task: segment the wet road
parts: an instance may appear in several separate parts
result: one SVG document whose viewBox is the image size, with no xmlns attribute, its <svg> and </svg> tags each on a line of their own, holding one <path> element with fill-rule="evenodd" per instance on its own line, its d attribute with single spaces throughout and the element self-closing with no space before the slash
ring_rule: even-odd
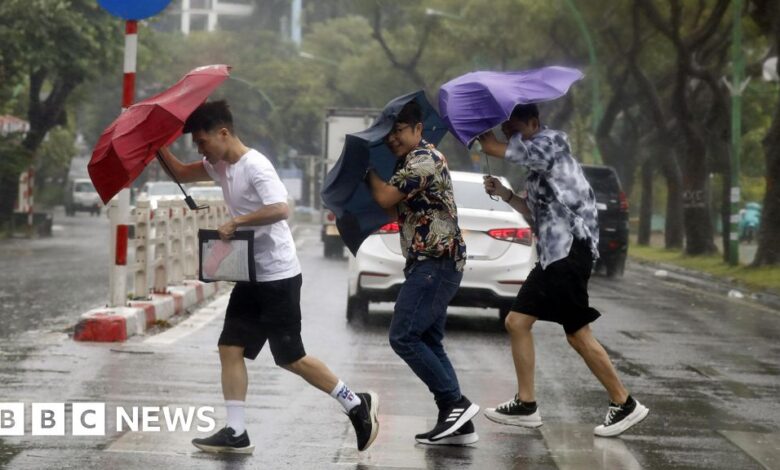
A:
<svg viewBox="0 0 780 470">
<path fill-rule="evenodd" d="M 105 214 L 95 217 L 85 213 L 78 213 L 73 217 L 66 217 L 61 207 L 54 214 L 53 237 L 30 240 L 24 239 L 12 239 L 0 241 L 0 330 L 0 340 L 45 325 L 59 324 L 64 328 L 73 323 L 80 313 L 105 304 L 108 298 L 108 240 L 109 222 Z"/>
<path fill-rule="evenodd" d="M 116 432 L 115 409 L 148 406 L 192 407 L 215 406 L 218 422 L 224 417 L 219 384 L 219 365 L 215 347 L 226 300 L 224 296 L 168 331 L 120 344 L 76 344 L 56 328 L 44 328 L 32 333 L 14 334 L 0 343 L 0 402 L 26 402 L 29 415 L 31 402 L 106 402 L 106 436 L 72 436 L 68 419 L 64 436 L 31 436 L 29 418 L 25 436 L 0 438 L 0 464 L 15 469 L 50 468 L 278 468 L 597 469 L 747 469 L 780 468 L 780 364 L 780 313 L 753 304 L 660 281 L 640 267 L 631 267 L 619 283 L 596 277 L 591 284 L 592 303 L 605 315 L 593 326 L 632 393 L 652 410 L 646 422 L 619 439 L 594 439 L 592 429 L 606 413 L 606 395 L 555 325 L 536 324 L 537 398 L 545 425 L 537 430 L 504 427 L 477 416 L 475 421 L 481 440 L 471 448 L 432 448 L 414 444 L 413 435 L 432 427 L 436 411 L 427 391 L 390 349 L 386 337 L 391 312 L 384 303 L 374 308 L 368 325 L 352 326 L 345 323 L 346 262 L 322 259 L 315 226 L 298 232 L 299 253 L 304 271 L 303 334 L 308 353 L 321 358 L 355 390 L 373 389 L 380 394 L 381 433 L 373 447 L 363 454 L 355 451 L 351 427 L 335 401 L 286 372 L 274 367 L 268 350 L 249 366 L 248 430 L 257 449 L 251 458 L 216 457 L 197 452 L 188 442 L 198 432 Z M 446 344 L 465 394 L 485 408 L 511 398 L 515 387 L 508 341 L 493 311 L 458 309 L 450 317 Z"/>
</svg>

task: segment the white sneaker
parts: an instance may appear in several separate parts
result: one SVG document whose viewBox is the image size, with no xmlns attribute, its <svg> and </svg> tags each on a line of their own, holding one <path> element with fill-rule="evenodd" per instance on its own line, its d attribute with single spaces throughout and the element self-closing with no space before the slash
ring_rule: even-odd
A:
<svg viewBox="0 0 780 470">
<path fill-rule="evenodd" d="M 602 437 L 612 437 L 617 436 L 645 419 L 649 412 L 649 409 L 641 404 L 636 400 L 629 396 L 625 404 L 621 405 L 610 404 L 604 423 L 594 428 L 594 435 Z"/>
</svg>

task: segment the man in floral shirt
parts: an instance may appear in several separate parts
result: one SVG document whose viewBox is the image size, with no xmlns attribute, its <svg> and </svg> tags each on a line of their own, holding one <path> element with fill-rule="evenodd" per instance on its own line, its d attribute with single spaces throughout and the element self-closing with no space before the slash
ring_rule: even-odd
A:
<svg viewBox="0 0 780 470">
<path fill-rule="evenodd" d="M 433 393 L 439 412 L 436 426 L 432 430 L 415 436 L 417 442 L 428 444 L 466 445 L 476 442 L 478 438 L 471 420 L 479 410 L 479 406 L 470 402 L 461 392 L 456 374 L 442 344 L 445 328 L 447 306 L 457 291 L 462 279 L 466 255 L 466 247 L 459 227 L 451 180 L 445 156 L 422 138 L 423 125 L 420 107 L 416 102 L 410 102 L 400 111 L 392 129 L 385 138 L 386 145 L 398 159 L 396 170 L 389 182 L 383 181 L 375 171 L 370 170 L 367 175 L 372 194 L 377 203 L 399 221 L 401 245 L 406 258 L 405 279 L 396 301 L 389 336 L 391 346 Z"/>
<path fill-rule="evenodd" d="M 538 108 L 534 104 L 517 106 L 502 127 L 509 144 L 501 144 L 491 131 L 478 138 L 486 153 L 525 167 L 528 171 L 526 182 L 526 197 L 516 195 L 496 178 L 485 177 L 485 189 L 490 194 L 496 194 L 532 223 L 537 240 L 539 262 L 530 273 L 519 292 L 505 323 L 512 342 L 512 352 L 518 383 L 518 391 L 513 399 L 485 411 L 486 417 L 498 423 L 529 427 L 540 427 L 542 423 L 534 396 L 534 374 L 535 360 L 532 327 L 536 320 L 552 321 L 562 325 L 569 343 L 581 356 L 589 368 L 605 388 L 611 400 L 604 423 L 593 430 L 596 435 L 604 437 L 617 436 L 645 418 L 649 410 L 632 397 L 622 383 L 605 349 L 593 336 L 589 324 L 601 315 L 597 310 L 589 306 L 587 287 L 594 259 L 598 257 L 598 226 L 595 196 L 578 163 L 572 156 L 567 136 L 564 132 L 540 127 Z"/>
</svg>

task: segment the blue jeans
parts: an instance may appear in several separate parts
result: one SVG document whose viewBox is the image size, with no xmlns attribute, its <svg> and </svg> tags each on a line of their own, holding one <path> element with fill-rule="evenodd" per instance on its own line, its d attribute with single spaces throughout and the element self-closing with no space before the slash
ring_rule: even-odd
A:
<svg viewBox="0 0 780 470">
<path fill-rule="evenodd" d="M 392 348 L 409 366 L 418 377 L 428 386 L 440 408 L 448 405 L 460 399 L 461 395 L 456 374 L 442 344 L 445 328 L 447 306 L 456 293 L 464 273 L 456 271 L 454 261 L 449 258 L 418 260 L 405 269 L 406 280 L 402 286 L 396 302 L 389 332 L 389 341 Z"/>
</svg>

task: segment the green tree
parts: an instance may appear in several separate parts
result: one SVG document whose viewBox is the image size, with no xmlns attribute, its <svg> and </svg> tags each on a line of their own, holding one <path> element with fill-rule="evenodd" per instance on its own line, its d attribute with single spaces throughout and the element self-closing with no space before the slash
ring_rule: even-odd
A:
<svg viewBox="0 0 780 470">
<path fill-rule="evenodd" d="M 20 144 L 24 148 L 21 168 L 34 164 L 37 151 L 50 129 L 65 123 L 67 101 L 75 89 L 91 77 L 103 71 L 121 68 L 114 59 L 116 48 L 111 45 L 122 43 L 119 23 L 102 10 L 92 0 L 4 0 L 0 5 L 0 34 L 3 52 L 0 56 L 0 76 L 12 84 L 23 83 L 29 93 L 25 107 L 30 129 Z M 19 173 L 17 166 L 16 170 L 0 173 L 0 220 L 5 220 L 11 214 Z"/>
</svg>

